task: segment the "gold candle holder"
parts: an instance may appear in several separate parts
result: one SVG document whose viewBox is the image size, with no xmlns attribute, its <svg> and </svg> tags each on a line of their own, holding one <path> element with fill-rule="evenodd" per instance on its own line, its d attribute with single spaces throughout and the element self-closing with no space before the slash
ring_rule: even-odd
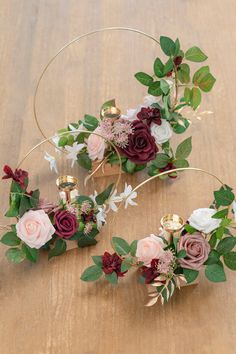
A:
<svg viewBox="0 0 236 354">
<path fill-rule="evenodd" d="M 115 106 L 112 106 L 102 109 L 101 114 L 102 117 L 104 118 L 119 119 L 121 115 L 121 110 Z"/>
<path fill-rule="evenodd" d="M 65 176 L 59 176 L 56 181 L 56 184 L 59 190 L 59 192 L 61 199 L 63 199 L 65 202 L 70 203 L 79 195 L 78 190 L 78 180 L 76 177 L 67 175 L 63 175 Z"/>
<path fill-rule="evenodd" d="M 172 241 L 173 237 L 174 237 L 178 236 L 184 225 L 184 221 L 182 217 L 181 217 L 176 214 L 168 214 L 164 216 L 163 216 L 160 222 L 161 224 L 161 226 L 164 231 L 164 236 L 169 243 Z"/>
</svg>

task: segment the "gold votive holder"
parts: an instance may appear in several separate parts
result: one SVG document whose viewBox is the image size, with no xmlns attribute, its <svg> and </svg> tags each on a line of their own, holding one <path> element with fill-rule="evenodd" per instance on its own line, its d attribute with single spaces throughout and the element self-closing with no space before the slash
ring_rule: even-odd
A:
<svg viewBox="0 0 236 354">
<path fill-rule="evenodd" d="M 173 238 L 174 237 L 178 237 L 180 233 L 180 232 L 183 228 L 184 224 L 184 222 L 183 218 L 176 214 L 166 214 L 168 215 L 163 216 L 160 222 L 161 224 L 161 226 L 164 232 L 164 236 L 169 243 L 172 242 Z"/>
<path fill-rule="evenodd" d="M 104 118 L 119 119 L 121 115 L 121 110 L 115 106 L 112 106 L 102 109 L 101 114 L 102 117 Z"/>
<path fill-rule="evenodd" d="M 64 202 L 69 203 L 73 202 L 78 195 L 79 195 L 78 186 L 78 180 L 76 177 L 68 175 L 63 175 L 65 176 L 59 176 L 56 181 L 56 184 L 59 190 L 60 197 Z"/>
</svg>

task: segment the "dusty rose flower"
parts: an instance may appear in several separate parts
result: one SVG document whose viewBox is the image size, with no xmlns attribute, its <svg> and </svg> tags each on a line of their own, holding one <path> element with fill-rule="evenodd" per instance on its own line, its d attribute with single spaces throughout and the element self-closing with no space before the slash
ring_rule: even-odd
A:
<svg viewBox="0 0 236 354">
<path fill-rule="evenodd" d="M 17 236 L 30 247 L 38 249 L 47 243 L 52 237 L 55 232 L 55 230 L 47 214 L 42 210 L 30 210 L 21 217 L 16 225 Z"/>
<path fill-rule="evenodd" d="M 155 159 L 158 149 L 154 138 L 151 134 L 149 127 L 143 123 L 139 119 L 132 122 L 133 133 L 129 135 L 128 140 L 128 145 L 124 148 L 120 149 L 121 153 L 129 158 L 133 162 L 139 165 L 144 164 L 154 159 Z"/>
<path fill-rule="evenodd" d="M 106 143 L 104 138 L 100 136 L 94 134 L 90 134 L 90 135 L 87 141 L 87 148 L 90 159 L 94 161 L 94 160 L 99 159 L 97 160 L 102 160 L 104 156 L 104 154 L 106 147 Z M 100 127 L 99 127 L 94 130 L 94 133 L 101 134 L 102 136 L 102 132 Z"/>
<path fill-rule="evenodd" d="M 192 234 L 187 234 L 183 236 L 181 236 L 178 244 L 177 247 L 178 253 L 181 249 L 186 251 L 186 257 L 182 259 L 179 259 L 179 264 L 180 262 L 181 267 L 189 269 L 200 270 L 201 267 L 208 258 L 208 257 L 210 250 L 210 245 L 202 235 L 201 233 L 196 233 Z"/>
<path fill-rule="evenodd" d="M 55 232 L 58 236 L 63 238 L 68 239 L 74 235 L 76 231 L 78 226 L 77 224 L 77 220 L 75 215 L 66 210 L 58 210 L 54 215 L 54 225 L 56 230 Z"/>
<path fill-rule="evenodd" d="M 145 266 L 150 267 L 151 265 L 151 261 L 154 259 L 158 259 L 163 253 L 164 243 L 162 239 L 152 234 L 151 235 L 145 238 L 138 241 L 137 245 L 136 256 L 138 259 L 138 261 L 143 262 Z"/>
</svg>

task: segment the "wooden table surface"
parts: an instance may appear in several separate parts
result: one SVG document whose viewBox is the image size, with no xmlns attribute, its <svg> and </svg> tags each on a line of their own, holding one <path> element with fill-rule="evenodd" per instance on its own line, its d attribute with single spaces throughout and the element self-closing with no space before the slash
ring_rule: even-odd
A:
<svg viewBox="0 0 236 354">
<path fill-rule="evenodd" d="M 235 320 L 236 316 L 236 274 L 227 272 L 228 282 L 220 284 L 211 284 L 202 275 L 200 285 L 182 289 L 166 306 L 157 305 L 151 308 L 144 307 L 147 296 L 145 287 L 138 285 L 134 274 L 126 278 L 115 288 L 106 283 L 89 284 L 80 282 L 81 271 L 91 263 L 90 256 L 110 249 L 109 240 L 110 235 L 121 235 L 128 239 L 143 237 L 158 229 L 160 217 L 170 210 L 187 217 L 194 208 L 210 205 L 213 189 L 218 185 L 210 178 L 191 172 L 183 174 L 175 183 L 153 181 L 142 189 L 138 200 L 139 206 L 126 212 L 122 211 L 115 218 L 111 217 L 102 234 L 101 240 L 96 247 L 71 251 L 60 257 L 49 262 L 43 255 L 37 265 L 30 265 L 26 262 L 19 265 L 9 264 L 5 258 L 5 246 L 0 247 L 1 262 L 0 271 L 1 288 L 0 293 L 1 318 L 0 325 L 0 353 L 5 354 L 155 354 L 232 354 L 236 352 Z M 236 83 L 236 67 L 235 62 L 236 30 L 235 19 L 236 5 L 234 0 L 127 0 L 1 0 L 0 5 L 0 118 L 0 166 L 6 163 L 14 167 L 27 151 L 31 147 L 42 139 L 33 119 L 32 100 L 37 79 L 43 67 L 50 58 L 63 44 L 77 36 L 93 29 L 109 26 L 126 26 L 140 29 L 158 37 L 161 34 L 180 38 L 184 49 L 197 44 L 208 54 L 210 67 L 217 79 L 214 91 L 204 97 L 203 104 L 199 112 L 209 112 L 192 118 L 193 123 L 185 137 L 193 135 L 193 151 L 190 165 L 204 168 L 216 174 L 228 184 L 236 187 L 235 157 L 236 151 L 236 125 L 235 121 Z M 145 88 L 139 86 L 132 76 L 136 71 L 151 70 L 153 60 L 160 50 L 151 42 L 134 34 L 109 33 L 85 41 L 68 52 L 57 61 L 48 75 L 40 93 L 39 108 L 41 123 L 47 134 L 51 134 L 70 120 L 77 120 L 84 112 L 96 114 L 102 102 L 109 98 L 116 97 L 122 110 L 137 104 L 145 93 Z M 49 197 L 53 198 L 49 185 L 54 182 L 55 176 L 50 175 L 48 184 L 46 165 L 40 162 L 39 157 L 43 159 L 43 147 L 35 156 L 27 160 L 26 164 L 34 178 L 44 175 L 38 184 Z M 6 209 L 9 183 L 1 184 L 1 216 Z M 134 186 L 143 176 L 127 178 Z M 107 184 L 108 180 L 104 178 L 96 181 L 97 187 Z M 173 138 L 175 144 L 185 136 Z"/>
</svg>

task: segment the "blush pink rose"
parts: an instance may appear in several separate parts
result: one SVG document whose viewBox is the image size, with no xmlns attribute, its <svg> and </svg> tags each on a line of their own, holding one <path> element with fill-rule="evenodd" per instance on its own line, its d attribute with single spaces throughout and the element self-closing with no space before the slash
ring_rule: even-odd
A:
<svg viewBox="0 0 236 354">
<path fill-rule="evenodd" d="M 17 236 L 30 247 L 38 249 L 47 243 L 52 237 L 55 232 L 55 230 L 47 214 L 42 210 L 30 210 L 21 217 L 16 225 Z"/>
<path fill-rule="evenodd" d="M 87 141 L 87 149 L 90 159 L 94 161 L 94 160 L 99 159 L 97 160 L 102 160 L 104 156 L 104 153 L 106 148 L 106 144 L 105 139 L 100 136 L 94 134 L 90 134 L 90 135 Z M 101 134 L 101 130 L 99 127 L 95 129 L 94 132 L 95 133 Z"/>
<path fill-rule="evenodd" d="M 143 262 L 145 266 L 150 267 L 151 265 L 151 261 L 154 259 L 158 259 L 163 253 L 164 243 L 162 239 L 152 234 L 150 236 L 145 238 L 138 241 L 137 245 L 136 256 L 138 259 L 138 261 Z"/>
</svg>

